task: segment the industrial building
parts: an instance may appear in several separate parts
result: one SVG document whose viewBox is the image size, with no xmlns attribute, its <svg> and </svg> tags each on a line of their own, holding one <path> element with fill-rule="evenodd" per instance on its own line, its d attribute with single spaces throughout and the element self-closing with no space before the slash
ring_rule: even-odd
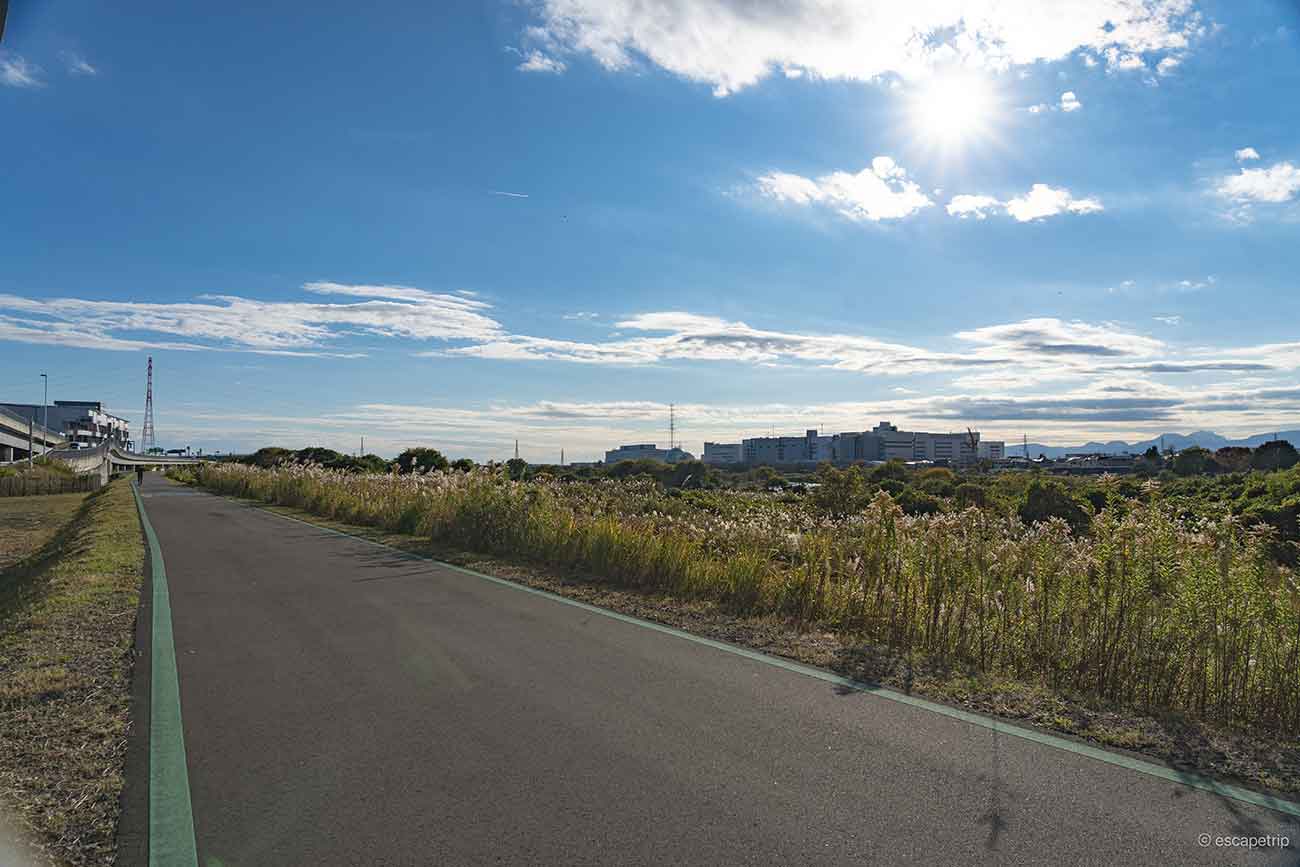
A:
<svg viewBox="0 0 1300 867">
<path fill-rule="evenodd" d="M 106 442 L 125 450 L 130 446 L 129 424 L 126 420 L 106 412 L 101 401 L 56 401 L 50 406 L 12 403 L 0 403 L 0 410 L 23 419 L 33 421 L 36 425 L 45 424 L 52 431 L 58 432 L 74 447 L 91 447 Z"/>
<path fill-rule="evenodd" d="M 907 462 L 922 461 L 958 466 L 971 465 L 979 459 L 1000 460 L 1006 455 L 1002 441 L 981 441 L 979 432 L 939 433 L 903 431 L 885 420 L 869 431 L 824 435 L 815 430 L 807 430 L 803 436 L 775 436 L 748 438 L 739 443 L 705 443 L 704 462 L 715 465 L 742 463 L 752 466 L 816 464 L 824 462 L 846 465 L 858 461 L 872 462 L 898 460 Z"/>
<path fill-rule="evenodd" d="M 620 461 L 645 459 L 662 461 L 668 463 L 675 463 L 694 459 L 694 455 L 675 446 L 667 449 L 659 449 L 656 444 L 630 444 L 621 446 L 605 453 L 605 465 L 613 464 Z"/>
</svg>

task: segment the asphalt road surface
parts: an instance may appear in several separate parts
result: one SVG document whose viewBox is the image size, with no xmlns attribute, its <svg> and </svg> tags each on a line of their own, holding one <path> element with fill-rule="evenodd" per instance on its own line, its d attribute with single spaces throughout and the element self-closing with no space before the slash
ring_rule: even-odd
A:
<svg viewBox="0 0 1300 867">
<path fill-rule="evenodd" d="M 170 591 L 195 835 L 202 865 L 389 864 L 1152 864 L 1297 863 L 1296 851 L 1199 844 L 1199 835 L 1300 837 L 1291 817 L 870 695 L 837 690 L 825 682 L 408 557 L 149 476 L 143 488 L 144 504 L 161 542 Z"/>
</svg>

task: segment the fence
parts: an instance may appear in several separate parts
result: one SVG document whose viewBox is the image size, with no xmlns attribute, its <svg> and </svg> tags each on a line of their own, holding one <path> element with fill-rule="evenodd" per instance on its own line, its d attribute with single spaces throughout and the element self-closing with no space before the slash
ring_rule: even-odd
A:
<svg viewBox="0 0 1300 867">
<path fill-rule="evenodd" d="M 95 473 L 84 474 L 71 477 L 45 474 L 20 474 L 0 477 L 0 497 L 92 492 L 98 489 L 102 484 L 99 474 Z"/>
</svg>

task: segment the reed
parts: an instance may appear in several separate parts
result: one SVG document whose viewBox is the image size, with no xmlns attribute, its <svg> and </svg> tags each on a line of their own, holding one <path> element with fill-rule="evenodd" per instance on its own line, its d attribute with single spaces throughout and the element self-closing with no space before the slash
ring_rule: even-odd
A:
<svg viewBox="0 0 1300 867">
<path fill-rule="evenodd" d="M 1300 734 L 1300 588 L 1294 575 L 1269 555 L 1267 536 L 1229 517 L 1183 521 L 1152 492 L 1139 505 L 1097 513 L 1088 536 L 1078 536 L 1060 519 L 1027 526 L 1013 516 L 979 508 L 909 517 L 883 491 L 861 512 L 831 519 L 809 507 L 761 493 L 715 492 L 697 497 L 674 495 L 645 480 L 564 482 L 544 477 L 516 482 L 493 470 L 406 475 L 358 475 L 301 465 L 267 469 L 234 464 L 205 464 L 192 480 L 214 491 L 305 510 L 324 517 L 420 536 L 473 551 L 584 571 L 622 585 L 714 600 L 740 614 L 783 616 L 842 630 L 941 662 L 1096 696 L 1145 710 L 1172 710 L 1234 726 Z"/>
</svg>

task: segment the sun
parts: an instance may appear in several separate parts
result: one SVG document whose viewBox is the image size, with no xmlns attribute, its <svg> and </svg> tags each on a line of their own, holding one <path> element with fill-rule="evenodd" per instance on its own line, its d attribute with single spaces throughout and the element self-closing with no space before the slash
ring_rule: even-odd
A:
<svg viewBox="0 0 1300 867">
<path fill-rule="evenodd" d="M 952 72 L 938 75 L 921 85 L 912 97 L 910 108 L 912 124 L 917 135 L 923 137 L 928 144 L 945 150 L 990 135 L 998 110 L 995 91 L 989 79 L 974 73 L 964 72 Z"/>
</svg>

